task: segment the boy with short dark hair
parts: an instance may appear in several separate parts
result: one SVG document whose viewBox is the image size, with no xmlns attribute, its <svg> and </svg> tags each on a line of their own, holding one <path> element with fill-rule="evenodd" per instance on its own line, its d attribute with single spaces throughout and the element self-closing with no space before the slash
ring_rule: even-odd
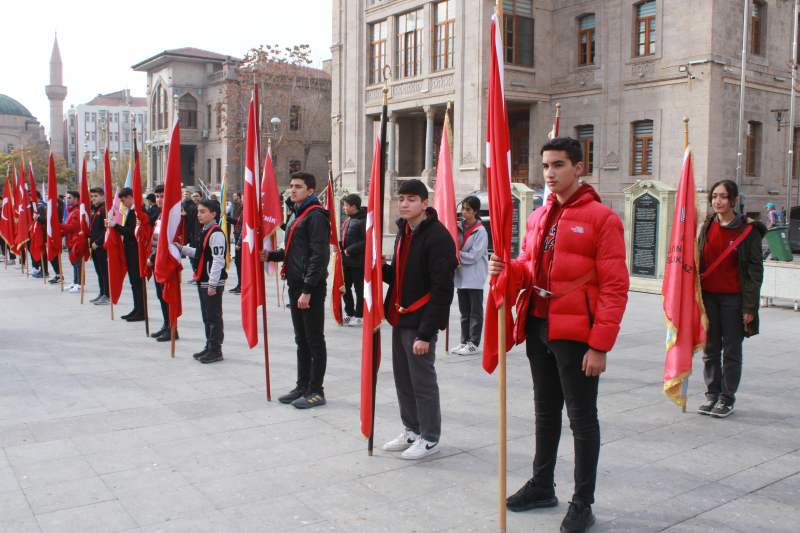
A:
<svg viewBox="0 0 800 533">
<path fill-rule="evenodd" d="M 343 274 L 345 289 L 343 296 L 345 316 L 343 320 L 344 325 L 358 327 L 362 326 L 363 310 L 364 263 L 364 256 L 366 244 L 366 221 L 367 213 L 366 209 L 361 207 L 361 198 L 356 194 L 349 194 L 342 198 L 344 210 L 348 217 L 342 224 L 340 245 L 342 258 Z M 355 291 L 355 300 L 352 296 Z"/>
<path fill-rule="evenodd" d="M 136 227 L 136 216 L 133 211 L 134 203 L 132 189 L 126 187 L 119 191 L 118 196 L 121 202 L 128 210 L 128 214 L 125 218 L 124 225 L 117 224 L 113 219 L 106 219 L 106 226 L 115 230 L 122 235 L 129 282 L 132 291 L 134 308 L 131 312 L 120 317 L 129 322 L 139 322 L 145 320 L 142 279 L 139 271 L 138 246 L 135 233 Z"/>
<path fill-rule="evenodd" d="M 436 211 L 428 205 L 428 190 L 420 180 L 412 179 L 402 183 L 398 191 L 398 200 L 400 216 L 392 263 L 383 266 L 383 278 L 390 285 L 385 302 L 385 316 L 392 327 L 392 356 L 394 376 L 404 431 L 396 438 L 382 446 L 385 451 L 403 451 L 402 459 L 420 459 L 438 452 L 441 432 L 441 416 L 439 391 L 435 366 L 435 349 L 438 331 L 446 328 L 454 292 L 454 274 L 458 263 L 453 238 L 438 218 Z"/>
</svg>

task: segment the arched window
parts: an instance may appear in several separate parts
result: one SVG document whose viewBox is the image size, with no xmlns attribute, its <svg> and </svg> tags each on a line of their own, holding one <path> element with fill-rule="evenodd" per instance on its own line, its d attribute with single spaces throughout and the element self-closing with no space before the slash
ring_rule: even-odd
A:
<svg viewBox="0 0 800 533">
<path fill-rule="evenodd" d="M 161 107 L 162 111 L 161 116 L 161 121 L 160 128 L 168 128 L 170 123 L 169 118 L 169 106 L 168 104 L 169 100 L 167 91 L 164 89 L 162 89 L 161 102 Z"/>
<path fill-rule="evenodd" d="M 197 100 L 192 95 L 187 93 L 179 99 L 179 121 L 181 128 L 197 129 Z"/>
<path fill-rule="evenodd" d="M 158 126 L 160 122 L 159 105 L 160 92 L 160 88 L 153 92 L 151 115 L 153 118 L 153 125 Z"/>
</svg>

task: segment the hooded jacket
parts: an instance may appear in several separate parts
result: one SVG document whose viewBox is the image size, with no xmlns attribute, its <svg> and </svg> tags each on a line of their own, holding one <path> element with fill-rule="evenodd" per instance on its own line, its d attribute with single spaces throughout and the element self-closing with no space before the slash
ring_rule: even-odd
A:
<svg viewBox="0 0 800 533">
<path fill-rule="evenodd" d="M 366 222 L 367 212 L 366 208 L 361 207 L 355 214 L 349 217 L 343 224 L 340 245 L 342 252 L 342 260 L 343 266 L 347 267 L 364 268 L 364 257 L 366 242 Z"/>
<path fill-rule="evenodd" d="M 474 229 L 464 243 L 465 229 L 463 219 L 458 225 L 459 242 L 462 246 L 459 253 L 460 263 L 455 272 L 454 282 L 456 289 L 478 289 L 483 290 L 488 276 L 488 233 L 482 224 Z"/>
<path fill-rule="evenodd" d="M 629 283 L 623 225 L 618 215 L 610 208 L 602 204 L 599 195 L 589 184 L 582 184 L 560 210 L 548 278 L 548 286 L 543 288 L 553 293 L 591 271 L 595 274 L 589 281 L 564 296 L 548 299 L 548 340 L 571 340 L 585 343 L 597 351 L 609 352 L 615 343 L 627 302 Z M 517 301 L 518 318 L 515 330 L 515 340 L 518 344 L 525 340 L 525 323 L 530 308 L 537 262 L 541 251 L 549 213 L 557 203 L 556 194 L 550 194 L 546 205 L 532 213 L 527 222 L 527 231 L 522 245 L 523 251 L 517 259 L 511 262 L 509 282 L 514 290 L 526 290 L 525 294 Z"/>
<path fill-rule="evenodd" d="M 66 243 L 69 248 L 73 248 L 75 246 L 74 241 L 77 237 L 80 231 L 80 204 L 76 204 L 73 206 L 68 206 L 67 222 L 61 223 L 61 230 L 64 235 Z"/>
<path fill-rule="evenodd" d="M 444 330 L 448 326 L 450 308 L 454 292 L 454 273 L 457 266 L 455 247 L 452 236 L 438 218 L 436 211 L 429 207 L 427 211 L 427 216 L 413 231 L 406 259 L 402 291 L 398 305 L 409 307 L 430 292 L 430 301 L 415 311 L 400 315 L 396 327 L 417 330 L 419 339 L 428 342 L 440 330 Z M 405 234 L 407 223 L 403 218 L 397 220 L 398 232 L 393 250 L 395 258 L 391 264 L 383 265 L 383 280 L 390 285 L 384 304 L 387 317 L 391 306 L 396 272 L 397 248 L 401 236 Z"/>
<path fill-rule="evenodd" d="M 285 241 L 284 248 L 269 252 L 268 261 L 283 262 L 286 281 L 292 287 L 302 286 L 302 292 L 309 295 L 314 287 L 325 283 L 328 275 L 328 267 L 330 256 L 330 212 L 322 207 L 316 195 L 312 195 L 302 205 L 298 206 L 292 203 L 290 217 L 286 224 Z M 312 210 L 297 224 L 297 228 L 292 231 L 297 219 L 314 205 L 321 206 Z M 291 234 L 291 243 L 287 256 L 286 247 Z"/>
<path fill-rule="evenodd" d="M 745 329 L 745 336 L 750 337 L 759 333 L 759 321 L 758 312 L 760 305 L 760 291 L 763 279 L 763 255 L 761 242 L 767 232 L 767 228 L 762 222 L 747 218 L 738 213 L 732 223 L 725 228 L 737 229 L 736 234 L 740 235 L 748 225 L 752 226 L 752 230 L 737 247 L 739 280 L 741 289 L 742 301 L 741 312 L 754 315 L 754 319 Z M 710 227 L 716 215 L 712 214 L 708 216 L 702 226 L 698 237 L 699 271 L 704 273 L 706 267 L 705 263 L 704 248 Z"/>
</svg>

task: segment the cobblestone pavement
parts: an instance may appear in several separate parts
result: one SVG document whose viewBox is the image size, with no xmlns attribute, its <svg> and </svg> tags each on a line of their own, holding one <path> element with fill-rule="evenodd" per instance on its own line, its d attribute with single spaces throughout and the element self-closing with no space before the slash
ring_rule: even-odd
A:
<svg viewBox="0 0 800 533">
<path fill-rule="evenodd" d="M 437 362 L 443 405 L 442 453 L 420 462 L 407 462 L 378 448 L 401 430 L 391 373 L 388 327 L 383 330 L 383 363 L 377 391 L 376 454 L 369 458 L 359 430 L 360 329 L 337 327 L 330 317 L 326 324 L 329 355 L 325 406 L 304 412 L 265 398 L 263 348 L 247 350 L 240 324 L 239 297 L 225 293 L 225 362 L 202 366 L 190 356 L 204 345 L 196 289 L 184 282 L 184 306 L 176 357 L 170 358 L 168 345 L 145 338 L 143 325 L 110 320 L 109 308 L 79 303 L 79 297 L 0 267 L 0 532 L 25 531 L 189 531 L 193 532 L 338 530 L 374 532 L 497 531 L 497 380 L 481 370 L 480 356 L 445 355 L 440 347 Z M 800 519 L 800 316 L 787 305 L 761 310 L 762 334 L 745 342 L 744 374 L 734 415 L 722 421 L 693 413 L 703 399 L 702 362 L 696 356 L 687 414 L 661 395 L 665 332 L 658 295 L 631 293 L 622 331 L 600 383 L 601 451 L 596 505 L 596 532 L 794 532 Z M 518 346 L 508 356 L 508 492 L 513 493 L 530 477 L 533 448 L 532 382 L 524 353 Z M 268 307 L 273 398 L 293 388 L 296 364 L 290 315 L 277 307 L 274 284 L 269 284 Z M 572 439 L 565 413 L 557 477 L 558 508 L 508 515 L 508 531 L 557 531 L 572 491 Z M 116 315 L 131 310 L 130 290 L 126 288 Z M 96 278 L 89 265 L 87 300 L 95 296 Z M 149 288 L 150 314 L 159 314 L 152 282 Z M 457 329 L 457 305 L 452 306 L 451 325 Z"/>
</svg>

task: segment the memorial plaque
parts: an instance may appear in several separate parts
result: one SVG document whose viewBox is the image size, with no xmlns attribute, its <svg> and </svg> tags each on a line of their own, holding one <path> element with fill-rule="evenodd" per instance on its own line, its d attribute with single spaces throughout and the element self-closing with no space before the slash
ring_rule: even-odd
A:
<svg viewBox="0 0 800 533">
<path fill-rule="evenodd" d="M 520 230 L 521 232 L 520 215 L 521 203 L 520 199 L 512 194 L 513 211 L 512 212 L 511 258 L 514 259 L 518 257 L 520 253 L 520 245 L 521 239 Z"/>
<path fill-rule="evenodd" d="M 650 194 L 646 193 L 633 201 L 633 220 L 632 243 L 631 275 L 656 278 L 657 274 L 657 245 L 659 200 Z"/>
</svg>

